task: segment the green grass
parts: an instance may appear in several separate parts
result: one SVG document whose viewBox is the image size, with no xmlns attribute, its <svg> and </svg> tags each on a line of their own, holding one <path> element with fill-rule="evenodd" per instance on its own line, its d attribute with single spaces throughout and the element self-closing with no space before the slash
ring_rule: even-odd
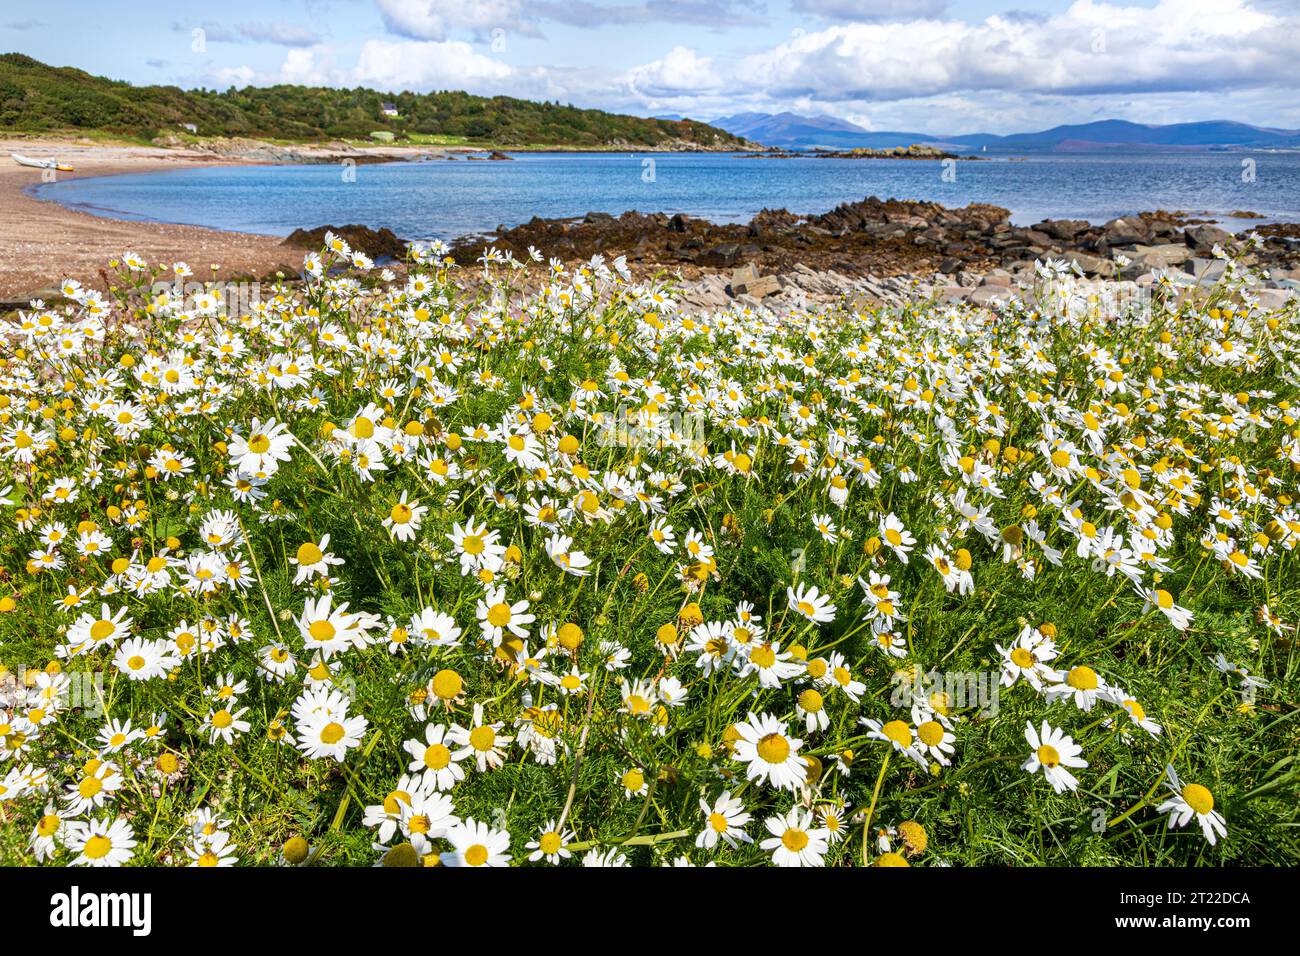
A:
<svg viewBox="0 0 1300 956">
<path fill-rule="evenodd" d="M 1077 319 L 1053 312 L 1034 343 L 1057 367 L 1053 374 L 1030 372 L 1023 342 L 1033 316 L 1011 310 L 995 323 L 970 310 L 953 324 L 931 304 L 857 313 L 832 310 L 812 320 L 738 315 L 689 320 L 668 308 L 652 322 L 644 302 L 600 277 L 607 304 L 537 303 L 532 320 L 491 321 L 471 281 L 427 267 L 430 289 L 401 296 L 373 287 L 358 304 L 318 287 L 284 293 L 283 320 L 240 331 L 250 356 L 224 367 L 200 344 L 186 344 L 174 310 L 142 310 L 145 276 L 123 277 L 118 309 L 141 320 L 144 343 L 111 331 L 62 365 L 38 358 L 38 339 L 11 338 L 3 381 L 4 484 L 13 483 L 0 553 L 12 609 L 0 617 L 0 658 L 12 669 L 45 667 L 77 613 L 127 606 L 140 636 L 163 640 L 179 621 L 238 614 L 252 624 L 252 639 L 182 663 L 169 678 L 134 683 L 109 667 L 110 650 L 71 659 L 66 669 L 102 671 L 106 714 L 141 726 L 166 711 L 162 742 L 133 745 L 111 812 L 131 820 L 138 864 L 184 862 L 187 814 L 206 807 L 222 815 L 241 863 L 274 863 L 289 837 L 306 837 L 319 864 L 375 862 L 363 808 L 383 801 L 408 767 L 402 741 L 424 737 L 405 702 L 443 668 L 463 675 L 465 701 L 432 708 L 431 722 L 469 724 L 474 702 L 516 735 L 526 680 L 507 663 L 518 649 L 481 640 L 474 612 L 483 587 L 462 573 L 446 534 L 472 515 L 519 551 L 496 574 L 511 601 L 530 601 L 532 653 L 546 626 L 577 623 L 586 636 L 575 657 L 590 690 L 572 697 L 531 684 L 533 706 L 557 705 L 558 761 L 547 767 L 511 744 L 501 768 L 467 775 L 451 792 L 458 816 L 507 827 L 516 864 L 543 825 L 565 812 L 580 848 L 620 849 L 632 863 L 767 864 L 772 856 L 756 844 L 707 852 L 693 846 L 705 822 L 698 803 L 731 789 L 754 816 L 747 832 L 766 839 L 765 819 L 792 807 L 791 793 L 750 782 L 727 750 L 728 729 L 752 710 L 776 715 L 822 765 L 813 803 L 850 805 L 830 866 L 879 859 L 878 830 L 917 820 L 929 836 L 912 865 L 1292 865 L 1296 863 L 1297 657 L 1293 630 L 1273 631 L 1255 617 L 1265 603 L 1288 625 L 1300 618 L 1294 530 L 1269 525 L 1295 499 L 1297 471 L 1278 450 L 1295 436 L 1296 309 L 1223 315 L 1237 289 L 1225 283 L 1206 304 Z M 310 657 L 294 619 L 317 591 L 293 585 L 292 555 L 327 532 L 339 558 L 333 602 L 403 623 L 427 605 L 452 615 L 465 633 L 456 648 L 370 646 L 340 654 L 337 680 L 369 727 L 344 762 L 310 759 L 267 734 L 299 694 L 303 671 L 281 686 L 262 680 L 256 652 L 274 640 Z M 1086 448 L 1076 416 L 1093 407 L 1173 524 L 1173 544 L 1159 549 L 1171 570 L 1144 576 L 1196 615 L 1181 633 L 1121 576 L 1096 571 L 1028 480 L 1046 468 L 1038 442 L 1045 419 L 1081 447 L 1080 462 L 1112 488 L 1123 467 Z M 900 672 L 991 673 L 1024 626 L 1054 625 L 1063 670 L 1084 665 L 1129 691 L 1163 730 L 1151 738 L 1113 704 L 1048 703 L 1022 681 L 1000 693 L 995 714 L 957 706 L 952 766 L 918 765 L 867 736 L 860 718 L 910 720 L 894 699 Z M 597 481 L 647 466 L 679 477 L 684 489 L 663 499 L 680 546 L 671 556 L 653 549 L 642 509 L 592 484 L 607 519 L 566 518 L 566 532 L 593 561 L 589 578 L 563 574 L 518 506 L 547 494 L 566 506 L 579 486 L 551 486 L 506 460 L 501 441 L 447 438 L 509 417 L 527 429 L 540 409 L 554 419 L 539 440 L 579 439 L 576 456 L 548 455 L 553 475 L 581 460 Z M 701 678 L 690 652 L 666 663 L 655 633 L 696 603 L 704 621 L 727 621 L 739 601 L 752 601 L 771 639 L 813 661 L 838 651 L 865 688 L 859 704 L 824 687 L 830 728 L 805 733 L 794 712 L 805 674 L 770 690 L 728 672 Z M 459 394 L 445 405 L 408 393 L 387 403 L 393 424 L 422 423 L 425 450 L 458 464 L 462 476 L 436 486 L 415 463 L 393 461 L 369 483 L 331 455 L 322 426 L 345 427 L 390 378 L 414 387 L 408 368 L 433 361 L 432 342 L 460 357 L 460 370 L 437 374 Z M 112 558 L 201 551 L 200 520 L 229 507 L 247 528 L 247 591 L 92 597 L 72 615 L 53 606 L 66 589 L 102 586 Z M 742 449 L 754 462 L 747 476 L 656 435 L 629 443 L 605 441 L 592 411 L 646 403 L 630 383 L 653 377 L 676 405 L 710 385 L 739 384 L 744 400 L 703 412 L 709 455 Z M 1259 580 L 1237 575 L 1200 545 L 1213 499 L 1231 500 L 1233 455 L 1265 498 L 1240 510 L 1243 540 L 1267 532 Z M 231 501 L 229 443 L 270 417 L 288 423 L 302 444 L 271 478 L 259 509 Z M 994 545 L 934 505 L 961 485 L 961 467 L 942 466 L 940 409 L 951 419 L 959 452 L 991 467 L 1004 497 L 972 495 L 1004 533 Z M 57 792 L 79 779 L 104 718 L 65 708 L 19 761 L 48 767 Z M 189 353 L 207 378 L 233 385 L 220 405 L 191 418 L 172 417 L 176 400 L 133 374 L 152 355 Z M 1046 720 L 1075 738 L 1088 761 L 1075 792 L 1059 793 L 1020 766 L 1030 755 L 1024 724 Z M 1212 792 L 1229 834 L 1212 848 L 1195 825 L 1171 830 L 1158 812 L 1166 765 Z M 37 530 L 48 520 L 96 522 L 113 540 L 109 557 L 81 559 L 66 545 L 63 571 L 28 572 Z M 154 424 L 127 442 L 87 409 L 88 379 L 115 368 L 124 374 L 114 391 L 150 407 Z M 872 638 L 856 578 L 891 574 L 907 656 L 888 658 Z M 226 671 L 250 684 L 240 701 L 252 728 L 231 746 L 207 742 L 205 694 Z M 658 722 L 622 714 L 617 682 L 672 674 L 689 688 L 688 702 Z M 327 410 L 292 410 L 308 389 L 259 387 L 255 371 L 309 350 L 347 373 L 311 376 Z M 830 501 L 825 472 L 807 477 L 827 452 L 826 423 L 838 408 L 858 447 L 836 466 L 851 479 L 845 509 Z M 1032 515 L 1064 557 L 1029 579 L 1001 551 Z M 0 863 L 31 863 L 25 841 L 47 798 L 32 794 L 4 805 Z M 406 353 L 397 368 L 321 342 L 308 307 L 353 341 L 381 331 Z M 71 504 L 33 507 L 58 475 L 82 475 L 91 458 L 125 465 Z M 972 554 L 973 593 L 950 594 L 923 552 L 931 543 Z M 817 627 L 786 608 L 786 586 L 815 583 L 838 606 L 835 622 Z M 391 539 L 381 524 L 403 489 L 428 508 L 416 546 Z M 1180 513 L 1156 474 L 1183 461 L 1173 439 L 1184 441 L 1201 496 Z M 1060 490 L 1099 526 L 1127 526 L 1084 473 Z M 44 419 L 51 436 L 33 471 L 12 461 L 13 434 Z M 919 540 L 906 565 L 881 544 L 877 515 L 894 513 Z M 148 458 L 166 443 L 196 460 L 192 476 L 166 481 L 149 473 Z M 1240 391 L 1261 421 L 1232 435 L 1205 431 Z M 1200 350 L 1224 336 L 1262 356 L 1252 367 L 1214 366 Z M 1271 682 L 1252 703 L 1213 663 L 1217 653 Z M 744 436 L 739 414 L 812 442 L 801 466 L 770 432 Z M 1104 393 L 1089 351 L 1108 350 L 1132 392 Z M 716 567 L 686 561 L 679 541 L 692 527 L 714 546 Z M 597 646 L 617 639 L 632 655 L 621 675 L 605 672 Z M 974 386 L 999 404 L 1006 426 L 977 425 Z M 853 536 L 827 544 L 811 523 L 822 512 Z M 649 794 L 627 799 L 618 778 L 643 767 Z M 852 479 L 856 457 L 867 456 L 881 480 L 875 488 Z M 590 378 L 605 391 L 584 413 L 570 405 Z M 180 759 L 178 775 L 162 783 L 154 763 L 163 752 Z M 1055 395 L 1070 411 L 1034 410 L 1028 392 Z M 188 324 L 210 343 L 225 325 L 211 316 Z M 856 369 L 855 404 L 832 387 Z M 795 407 L 815 409 L 818 423 L 801 431 Z M 777 364 L 759 357 L 781 345 L 791 353 Z M 902 394 L 933 389 L 931 408 Z M 907 465 L 919 477 L 904 483 L 890 467 Z M 568 653 L 556 649 L 554 671 L 568 671 Z"/>
</svg>

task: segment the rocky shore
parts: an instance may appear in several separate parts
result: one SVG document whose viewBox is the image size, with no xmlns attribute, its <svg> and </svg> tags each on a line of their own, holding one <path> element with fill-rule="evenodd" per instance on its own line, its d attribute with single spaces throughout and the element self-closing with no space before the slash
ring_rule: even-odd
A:
<svg viewBox="0 0 1300 956">
<path fill-rule="evenodd" d="M 607 259 L 624 256 L 637 277 L 670 276 L 683 283 L 688 301 L 711 307 L 803 296 L 811 301 L 859 294 L 882 301 L 919 292 L 951 300 L 992 301 L 1031 282 L 1036 259 L 1066 260 L 1088 277 L 1150 283 L 1159 272 L 1183 284 L 1209 284 L 1222 272 L 1214 247 L 1243 242 L 1207 219 L 1176 211 L 1155 210 L 1097 225 L 1078 220 L 1048 220 L 1028 226 L 1013 225 L 1007 209 L 978 203 L 951 210 L 936 203 L 868 198 L 810 216 L 766 208 L 746 223 L 718 223 L 682 214 L 627 212 L 617 216 L 601 212 L 566 219 L 540 219 L 453 243 L 452 255 L 463 265 L 473 265 L 488 244 L 526 258 L 530 248 L 573 265 L 599 254 Z M 297 273 L 304 251 L 320 247 L 327 228 L 343 235 L 354 246 L 390 263 L 401 260 L 407 244 L 390 231 L 353 226 L 309 224 L 286 239 L 215 231 L 198 227 L 112 220 L 36 199 L 29 192 L 40 172 L 15 165 L 0 167 L 0 209 L 7 226 L 0 234 L 0 310 L 22 306 L 34 296 L 48 297 L 65 275 L 98 285 L 109 283 L 103 265 L 129 249 L 153 262 L 187 261 L 204 279 L 256 279 Z M 109 146 L 89 141 L 23 139 L 0 143 L 0 150 L 59 156 L 77 166 L 76 176 L 256 162 L 333 162 L 346 155 L 365 162 L 471 156 L 467 151 L 333 144 L 316 147 L 282 146 L 254 141 L 208 141 L 200 148 Z M 1252 229 L 1262 240 L 1247 249 L 1245 261 L 1268 270 L 1270 291 L 1288 294 L 1300 284 L 1300 223 L 1264 223 Z M 1253 215 L 1239 210 L 1231 216 L 1238 221 Z"/>
<path fill-rule="evenodd" d="M 868 198 L 817 215 L 800 216 L 783 209 L 762 211 L 748 223 L 719 224 L 681 214 L 627 212 L 619 216 L 598 212 L 567 219 L 534 219 L 490 236 L 461 240 L 453 245 L 453 255 L 460 263 L 473 263 L 489 243 L 523 258 L 532 246 L 547 256 L 574 263 L 598 254 L 611 258 L 622 254 L 639 271 L 662 269 L 681 273 L 687 280 L 751 265 L 766 275 L 790 274 L 798 267 L 855 277 L 866 276 L 985 274 L 1001 268 L 1010 274 L 1027 271 L 1040 259 L 1066 260 L 1086 275 L 1103 278 L 1133 278 L 1159 270 L 1174 270 L 1196 279 L 1213 278 L 1222 267 L 1213 257 L 1213 248 L 1242 240 L 1212 223 L 1160 210 L 1095 225 L 1082 220 L 1046 220 L 1027 227 L 1012 224 L 1007 209 L 979 203 L 951 210 L 937 203 Z M 1263 244 L 1249 252 L 1245 261 L 1280 272 L 1287 281 L 1300 264 L 1300 224 L 1275 224 L 1256 227 Z"/>
<path fill-rule="evenodd" d="M 855 159 L 953 160 L 960 159 L 967 161 L 984 161 L 986 157 L 972 155 L 964 157 L 933 146 L 922 144 L 915 144 L 905 147 L 871 148 L 861 147 L 844 150 L 819 149 L 790 151 L 775 147 L 763 151 L 742 154 L 742 158 L 791 159 L 814 158 Z"/>
<path fill-rule="evenodd" d="M 729 273 L 704 274 L 680 285 L 679 301 L 686 307 L 706 312 L 735 306 L 779 310 L 817 306 L 844 301 L 860 305 L 898 306 L 909 302 L 930 301 L 946 304 L 966 303 L 991 308 L 1021 302 L 1033 306 L 1045 285 L 1033 269 L 1014 272 L 997 267 L 985 273 L 960 272 L 955 275 L 847 275 L 832 269 L 820 271 L 800 265 L 781 275 L 761 275 L 752 265 Z M 1170 272 L 1158 287 L 1151 272 L 1132 279 L 1091 277 L 1079 279 L 1081 287 L 1105 301 L 1135 301 L 1147 295 L 1171 295 L 1180 300 L 1208 296 L 1220 273 L 1198 279 L 1185 272 Z M 1300 299 L 1300 272 L 1287 277 L 1273 273 L 1275 277 L 1252 289 L 1252 295 L 1265 308 L 1280 308 L 1293 298 Z"/>
</svg>

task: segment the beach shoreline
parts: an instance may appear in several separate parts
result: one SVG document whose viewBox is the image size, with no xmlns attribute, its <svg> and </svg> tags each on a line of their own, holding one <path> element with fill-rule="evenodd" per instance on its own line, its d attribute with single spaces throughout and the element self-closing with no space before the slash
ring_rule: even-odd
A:
<svg viewBox="0 0 1300 956">
<path fill-rule="evenodd" d="M 1030 227 L 1013 226 L 1006 208 L 979 203 L 953 209 L 933 202 L 869 198 L 803 217 L 781 210 L 765 210 L 748 223 L 720 223 L 681 214 L 597 213 L 558 219 L 536 218 L 488 236 L 465 236 L 453 243 L 453 256 L 464 265 L 475 262 L 487 244 L 526 258 L 533 247 L 572 264 L 595 255 L 625 256 L 634 276 L 674 273 L 687 283 L 751 267 L 768 276 L 793 276 L 799 268 L 829 276 L 984 275 L 995 269 L 1022 271 L 1041 258 L 1065 258 L 1091 276 L 1118 277 L 1116 257 L 1135 259 L 1137 273 L 1156 268 L 1185 268 L 1199 280 L 1212 265 L 1212 247 L 1231 235 L 1185 213 L 1156 211 L 1096 225 L 1080 220 L 1045 220 Z M 57 173 L 58 181 L 189 168 L 355 162 L 362 164 L 433 159 L 486 152 L 467 147 L 316 145 L 290 145 L 231 139 L 161 145 L 111 144 L 85 137 L 0 137 L 0 239 L 0 308 L 22 308 L 32 298 L 51 298 L 64 277 L 104 290 L 112 283 L 107 264 L 129 251 L 157 266 L 185 261 L 197 281 L 262 280 L 299 273 L 305 249 L 284 236 L 116 217 L 113 210 L 88 211 L 36 193 L 47 171 L 14 164 L 6 154 L 14 153 L 71 164 L 76 171 Z M 1300 280 L 1300 227 L 1290 226 L 1262 252 L 1266 265 L 1283 267 L 1287 281 Z M 402 255 L 382 248 L 380 233 L 339 222 L 301 224 L 304 229 L 352 229 L 357 247 L 372 254 Z"/>
<path fill-rule="evenodd" d="M 283 237 L 220 230 L 207 227 L 113 218 L 77 209 L 32 193 L 43 181 L 44 170 L 20 166 L 9 158 L 12 153 L 38 158 L 54 157 L 75 167 L 75 171 L 56 173 L 59 180 L 217 166 L 266 165 L 273 163 L 199 149 L 106 143 L 72 137 L 0 137 L 0 237 L 0 301 L 16 301 L 56 286 L 64 278 L 73 278 L 96 287 L 103 286 L 102 270 L 129 250 L 152 263 L 186 261 L 198 279 L 219 279 L 267 275 L 281 269 L 296 273 L 301 265 L 302 251 L 283 245 Z M 352 158 L 366 162 L 407 160 L 429 155 L 477 151 L 461 149 L 394 146 L 344 150 L 325 147 L 298 147 L 296 153 L 319 163 Z"/>
</svg>

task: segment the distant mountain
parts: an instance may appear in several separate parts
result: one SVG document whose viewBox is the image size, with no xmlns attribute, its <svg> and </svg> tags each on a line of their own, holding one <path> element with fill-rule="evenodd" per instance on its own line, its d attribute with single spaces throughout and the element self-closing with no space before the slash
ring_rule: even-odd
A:
<svg viewBox="0 0 1300 956">
<path fill-rule="evenodd" d="M 711 125 L 738 136 L 772 146 L 810 148 L 814 147 L 847 148 L 857 146 L 885 147 L 931 141 L 933 137 L 918 133 L 898 132 L 872 132 L 852 123 L 825 115 L 803 116 L 789 112 L 776 114 L 743 113 L 714 120 Z"/>
<path fill-rule="evenodd" d="M 1203 148 L 1215 146 L 1253 148 L 1300 148 L 1300 130 L 1261 127 L 1225 120 L 1163 125 L 1134 123 L 1122 120 L 1103 120 L 1085 124 L 1063 125 L 1046 130 L 1002 136 L 988 133 L 942 134 L 896 131 L 870 131 L 851 123 L 828 116 L 806 116 L 785 112 L 777 114 L 745 113 L 715 119 L 711 124 L 735 135 L 773 146 L 792 148 L 830 147 L 834 148 L 907 146 L 914 143 L 966 148 L 1025 151 L 1080 151 L 1110 148 Z"/>
<path fill-rule="evenodd" d="M 978 134 L 951 137 L 953 142 L 965 145 L 1027 150 L 1080 149 L 1087 143 L 1103 147 L 1122 146 L 1165 147 L 1198 147 L 1221 146 L 1293 148 L 1300 145 L 1300 131 L 1256 126 L 1225 120 L 1160 125 L 1156 124 L 1140 124 L 1122 120 L 1103 120 L 1085 124 L 1063 125 L 1039 132 L 1001 136 Z"/>
</svg>

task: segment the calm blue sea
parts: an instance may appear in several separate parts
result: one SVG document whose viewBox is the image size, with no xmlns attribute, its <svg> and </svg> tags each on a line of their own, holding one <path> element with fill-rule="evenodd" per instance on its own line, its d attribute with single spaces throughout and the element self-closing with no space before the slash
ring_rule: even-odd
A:
<svg viewBox="0 0 1300 956">
<path fill-rule="evenodd" d="M 514 162 L 434 161 L 357 166 L 259 166 L 204 168 L 73 180 L 37 186 L 38 195 L 105 216 L 204 226 L 282 236 L 299 227 L 354 223 L 390 228 L 406 239 L 452 238 L 517 224 L 533 217 L 572 216 L 595 210 L 617 214 L 627 210 L 681 212 L 720 221 L 746 221 L 765 206 L 810 214 L 866 197 L 934 200 L 952 207 L 980 201 L 1010 208 L 1015 223 L 1027 225 L 1044 218 L 1080 218 L 1098 222 L 1156 207 L 1225 216 L 1235 210 L 1257 211 L 1274 220 L 1300 220 L 1300 153 L 1239 152 L 1063 154 L 957 163 L 947 171 L 936 161 L 804 159 L 755 159 L 726 154 L 516 154 Z M 1250 223 L 1225 220 L 1234 229 Z"/>
</svg>

